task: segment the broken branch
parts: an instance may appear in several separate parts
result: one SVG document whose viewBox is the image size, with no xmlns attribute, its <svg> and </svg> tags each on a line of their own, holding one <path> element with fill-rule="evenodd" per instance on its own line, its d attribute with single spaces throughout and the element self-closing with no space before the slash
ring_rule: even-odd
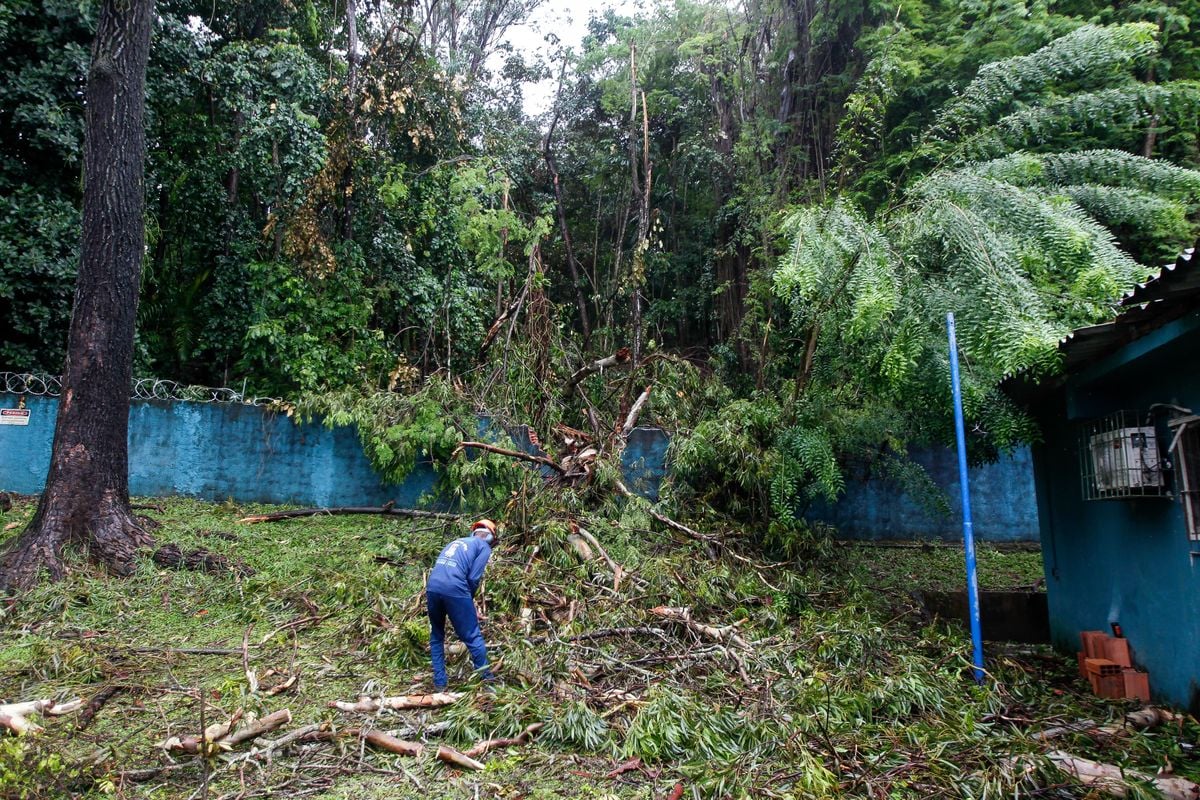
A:
<svg viewBox="0 0 1200 800">
<path fill-rule="evenodd" d="M 455 455 L 467 448 L 477 449 L 549 467 L 561 475 L 566 472 L 561 465 L 546 457 L 500 447 L 482 442 L 464 441 L 459 444 L 455 451 Z"/>
<path fill-rule="evenodd" d="M 494 749 L 526 744 L 532 736 L 544 727 L 544 723 L 535 723 L 526 727 L 522 733 L 515 737 L 490 739 L 479 742 L 467 750 L 461 753 L 468 758 L 477 758 Z"/>
<path fill-rule="evenodd" d="M 574 372 L 563 386 L 563 398 L 570 398 L 576 387 L 589 376 L 605 369 L 627 363 L 631 356 L 629 348 L 622 348 L 613 354 L 587 364 Z"/>
<path fill-rule="evenodd" d="M 700 623 L 692 619 L 690 609 L 686 607 L 670 607 L 661 606 L 650 609 L 650 613 L 663 619 L 682 624 L 702 637 L 720 643 L 731 643 L 743 649 L 751 649 L 749 643 L 737 633 L 733 626 L 717 627 Z"/>
<path fill-rule="evenodd" d="M 397 516 L 409 518 L 453 520 L 459 519 L 459 515 L 414 509 L 394 508 L 389 504 L 379 507 L 347 507 L 298 509 L 257 515 L 250 515 L 239 520 L 240 523 L 252 524 L 264 522 L 273 522 L 295 518 L 328 515 L 375 514 Z"/>
<path fill-rule="evenodd" d="M 51 716 L 58 716 L 77 711 L 83 704 L 83 699 L 76 699 L 65 703 L 59 704 L 52 700 L 38 700 L 0 705 L 0 728 L 6 728 L 18 734 L 40 732 L 42 728 L 28 719 L 32 715 L 39 714 Z"/>
<path fill-rule="evenodd" d="M 621 429 L 622 436 L 627 436 L 633 429 L 636 425 L 638 418 L 650 397 L 651 391 L 651 385 L 647 385 L 645 389 L 634 403 L 629 412 Z"/>
<path fill-rule="evenodd" d="M 235 747 L 244 742 L 251 740 L 291 722 L 292 717 L 289 709 L 284 708 L 254 722 L 245 725 L 226 737 L 220 744 L 227 744 L 230 748 Z"/>
</svg>

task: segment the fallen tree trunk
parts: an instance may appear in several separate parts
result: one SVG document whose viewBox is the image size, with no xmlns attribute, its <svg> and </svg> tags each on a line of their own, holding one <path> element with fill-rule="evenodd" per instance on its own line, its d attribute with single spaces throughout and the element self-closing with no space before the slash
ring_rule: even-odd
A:
<svg viewBox="0 0 1200 800">
<path fill-rule="evenodd" d="M 544 727 L 544 723 L 535 723 L 526 727 L 522 733 L 515 737 L 490 739 L 479 742 L 467 750 L 462 751 L 462 755 L 471 758 L 479 757 L 494 749 L 526 744 L 534 734 Z"/>
<path fill-rule="evenodd" d="M 1130 787 L 1127 781 L 1132 780 L 1150 784 L 1169 800 L 1198 800 L 1200 796 L 1200 785 L 1186 779 L 1172 776 L 1154 776 L 1122 769 L 1116 766 L 1077 757 L 1061 751 L 1053 751 L 1046 756 L 1063 772 L 1076 778 L 1085 785 L 1115 797 L 1127 797 Z"/>
<path fill-rule="evenodd" d="M 478 771 L 484 769 L 484 765 L 480 762 L 452 748 L 442 745 L 437 749 L 437 758 L 442 761 L 462 769 Z"/>
<path fill-rule="evenodd" d="M 436 708 L 452 704 L 462 697 L 462 693 L 450 692 L 440 692 L 432 694 L 408 695 L 380 698 L 361 696 L 357 702 L 335 701 L 328 703 L 329 707 L 351 712 L 373 713 L 385 708 L 395 710 L 430 708 Z"/>
<path fill-rule="evenodd" d="M 257 515 L 251 515 L 238 520 L 240 523 L 251 524 L 266 522 L 274 522 L 288 519 L 326 515 L 330 516 L 360 514 L 372 514 L 398 516 L 407 518 L 453 520 L 460 519 L 459 515 L 446 513 L 414 509 L 395 508 L 388 504 L 380 507 L 346 507 L 297 509 Z"/>
<path fill-rule="evenodd" d="M 59 705 L 52 700 L 36 700 L 0 705 L 0 728 L 5 728 L 18 734 L 37 733 L 43 729 L 28 719 L 33 715 L 39 715 L 57 716 L 71 713 L 79 709 L 83 704 L 83 699 L 76 699 Z"/>
</svg>

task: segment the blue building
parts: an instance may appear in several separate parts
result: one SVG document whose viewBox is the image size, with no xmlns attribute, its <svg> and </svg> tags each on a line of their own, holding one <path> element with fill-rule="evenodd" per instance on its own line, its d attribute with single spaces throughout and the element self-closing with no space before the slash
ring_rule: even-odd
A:
<svg viewBox="0 0 1200 800">
<path fill-rule="evenodd" d="M 1034 477 L 1047 586 L 1052 641 L 1063 652 L 1079 650 L 1081 630 L 1106 630 L 1117 623 L 1131 644 L 1135 664 L 1149 671 L 1153 698 L 1200 714 L 1200 265 L 1190 249 L 1155 279 L 1139 287 L 1122 301 L 1116 320 L 1075 331 L 1059 345 L 1064 367 L 1060 375 L 1035 386 L 1017 379 L 1006 387 L 1014 398 L 1026 404 L 1039 422 L 1044 440 L 1033 448 Z"/>
</svg>

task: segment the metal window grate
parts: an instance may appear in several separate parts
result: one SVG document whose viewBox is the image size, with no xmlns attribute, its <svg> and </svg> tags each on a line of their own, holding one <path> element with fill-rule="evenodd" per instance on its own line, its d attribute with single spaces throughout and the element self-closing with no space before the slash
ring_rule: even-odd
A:
<svg viewBox="0 0 1200 800">
<path fill-rule="evenodd" d="M 1081 426 L 1078 447 L 1080 461 L 1082 497 L 1086 500 L 1096 500 L 1141 497 L 1167 497 L 1169 493 L 1155 427 L 1152 420 L 1132 411 L 1119 411 Z"/>
<path fill-rule="evenodd" d="M 1200 542 L 1200 416 L 1186 416 L 1172 420 L 1167 424 L 1171 427 L 1173 437 L 1170 447 L 1170 453 L 1175 462 L 1178 487 L 1184 514 L 1187 533 L 1190 540 L 1194 542 Z"/>
</svg>

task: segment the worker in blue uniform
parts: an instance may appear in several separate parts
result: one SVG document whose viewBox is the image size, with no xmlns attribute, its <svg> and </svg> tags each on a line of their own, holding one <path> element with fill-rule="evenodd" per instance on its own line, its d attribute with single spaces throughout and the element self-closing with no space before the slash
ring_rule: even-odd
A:
<svg viewBox="0 0 1200 800">
<path fill-rule="evenodd" d="M 434 686 L 436 691 L 443 691 L 447 685 L 444 645 L 445 639 L 445 620 L 449 618 L 458 637 L 468 649 L 475 669 L 486 682 L 494 679 L 488 667 L 486 647 L 479 624 L 474 599 L 493 548 L 498 540 L 497 526 L 491 520 L 481 519 L 473 525 L 471 535 L 451 541 L 440 553 L 428 578 L 426 589 L 427 607 L 431 627 L 430 644 Z"/>
</svg>

